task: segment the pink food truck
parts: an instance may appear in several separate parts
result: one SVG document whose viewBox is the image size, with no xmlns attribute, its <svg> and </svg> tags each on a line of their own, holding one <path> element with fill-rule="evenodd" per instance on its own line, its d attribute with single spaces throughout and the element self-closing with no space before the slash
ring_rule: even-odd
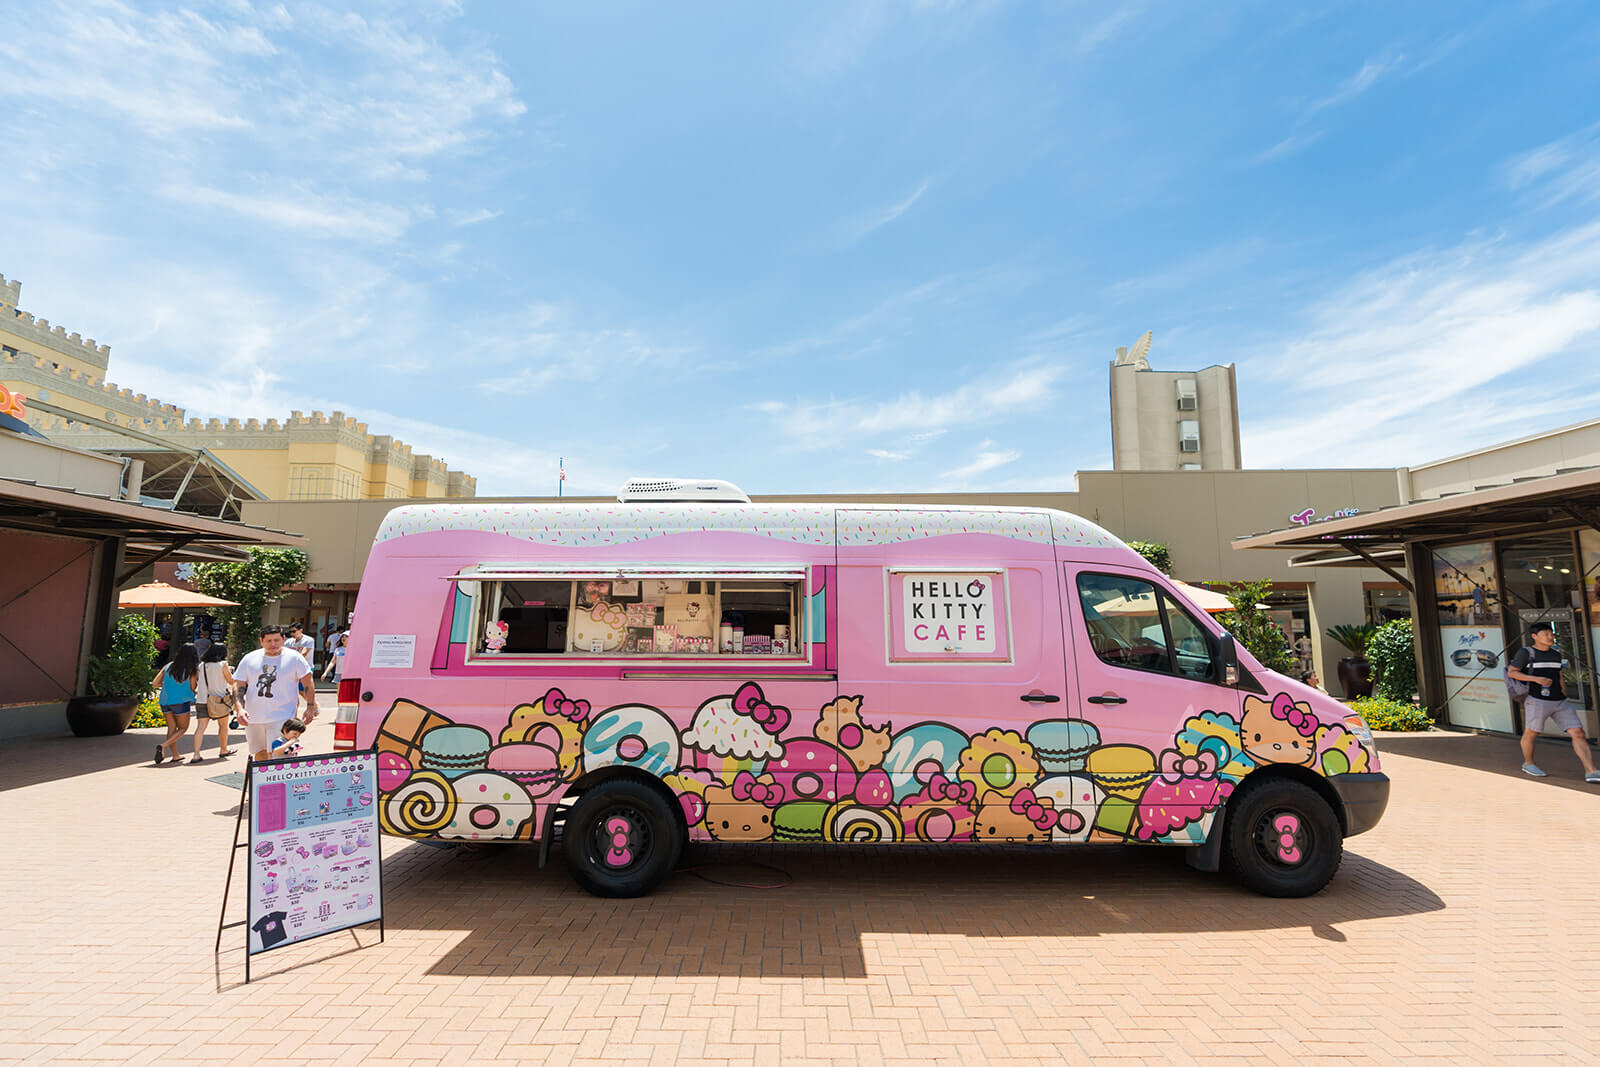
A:
<svg viewBox="0 0 1600 1067">
<path fill-rule="evenodd" d="M 615 504 L 450 503 L 396 508 L 379 529 L 363 578 L 339 701 L 338 746 L 378 750 L 380 822 L 391 835 L 463 842 L 561 842 L 572 874 L 588 891 L 613 897 L 645 894 L 673 869 L 686 842 L 1150 844 L 1181 845 L 1193 867 L 1214 871 L 1226 864 L 1245 885 L 1272 896 L 1316 893 L 1339 867 L 1343 839 L 1377 824 L 1390 787 L 1364 721 L 1328 696 L 1266 669 L 1123 542 L 1084 519 L 1051 509 L 752 503 L 728 483 L 632 482 Z"/>
</svg>

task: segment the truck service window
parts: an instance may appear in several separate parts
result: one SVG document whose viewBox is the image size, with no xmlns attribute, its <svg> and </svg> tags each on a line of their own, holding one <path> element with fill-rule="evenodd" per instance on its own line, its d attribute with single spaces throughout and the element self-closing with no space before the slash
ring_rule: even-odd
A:
<svg viewBox="0 0 1600 1067">
<path fill-rule="evenodd" d="M 473 650 L 475 658 L 524 655 L 753 657 L 801 656 L 802 617 L 805 605 L 804 579 L 797 575 L 768 578 L 735 574 L 729 578 L 702 574 L 694 577 L 509 579 L 495 582 Z"/>
</svg>

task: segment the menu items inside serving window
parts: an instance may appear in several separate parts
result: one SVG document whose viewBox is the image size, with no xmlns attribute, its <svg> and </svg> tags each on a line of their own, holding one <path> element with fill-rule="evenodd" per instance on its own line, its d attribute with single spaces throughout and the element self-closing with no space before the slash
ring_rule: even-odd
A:
<svg viewBox="0 0 1600 1067">
<path fill-rule="evenodd" d="M 800 612 L 805 599 L 801 578 L 707 580 L 683 578 L 622 580 L 553 578 L 509 580 L 493 583 L 474 654 L 499 656 L 525 654 L 692 656 L 791 656 L 799 654 Z"/>
</svg>

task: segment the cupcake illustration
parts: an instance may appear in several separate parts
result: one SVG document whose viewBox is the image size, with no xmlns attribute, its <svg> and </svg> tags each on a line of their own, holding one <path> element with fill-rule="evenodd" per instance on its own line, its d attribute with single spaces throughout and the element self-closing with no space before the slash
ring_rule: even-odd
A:
<svg viewBox="0 0 1600 1067">
<path fill-rule="evenodd" d="M 731 783 L 738 772 L 759 773 L 770 759 L 781 757 L 784 749 L 779 737 L 790 721 L 789 708 L 771 705 L 756 682 L 745 682 L 732 695 L 713 698 L 699 708 L 690 728 L 682 737 L 685 760 L 693 766 L 713 772 L 725 783 Z"/>
</svg>

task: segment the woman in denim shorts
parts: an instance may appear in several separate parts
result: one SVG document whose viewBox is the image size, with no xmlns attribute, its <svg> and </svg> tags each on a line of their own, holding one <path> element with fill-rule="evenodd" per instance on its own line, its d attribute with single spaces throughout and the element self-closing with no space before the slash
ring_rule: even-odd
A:
<svg viewBox="0 0 1600 1067">
<path fill-rule="evenodd" d="M 154 762 L 159 765 L 165 758 L 176 764 L 185 762 L 177 751 L 177 745 L 187 732 L 199 674 L 199 657 L 193 643 L 184 643 L 171 661 L 152 679 L 152 685 L 160 685 L 158 700 L 167 726 L 167 738 L 155 748 Z"/>
</svg>

